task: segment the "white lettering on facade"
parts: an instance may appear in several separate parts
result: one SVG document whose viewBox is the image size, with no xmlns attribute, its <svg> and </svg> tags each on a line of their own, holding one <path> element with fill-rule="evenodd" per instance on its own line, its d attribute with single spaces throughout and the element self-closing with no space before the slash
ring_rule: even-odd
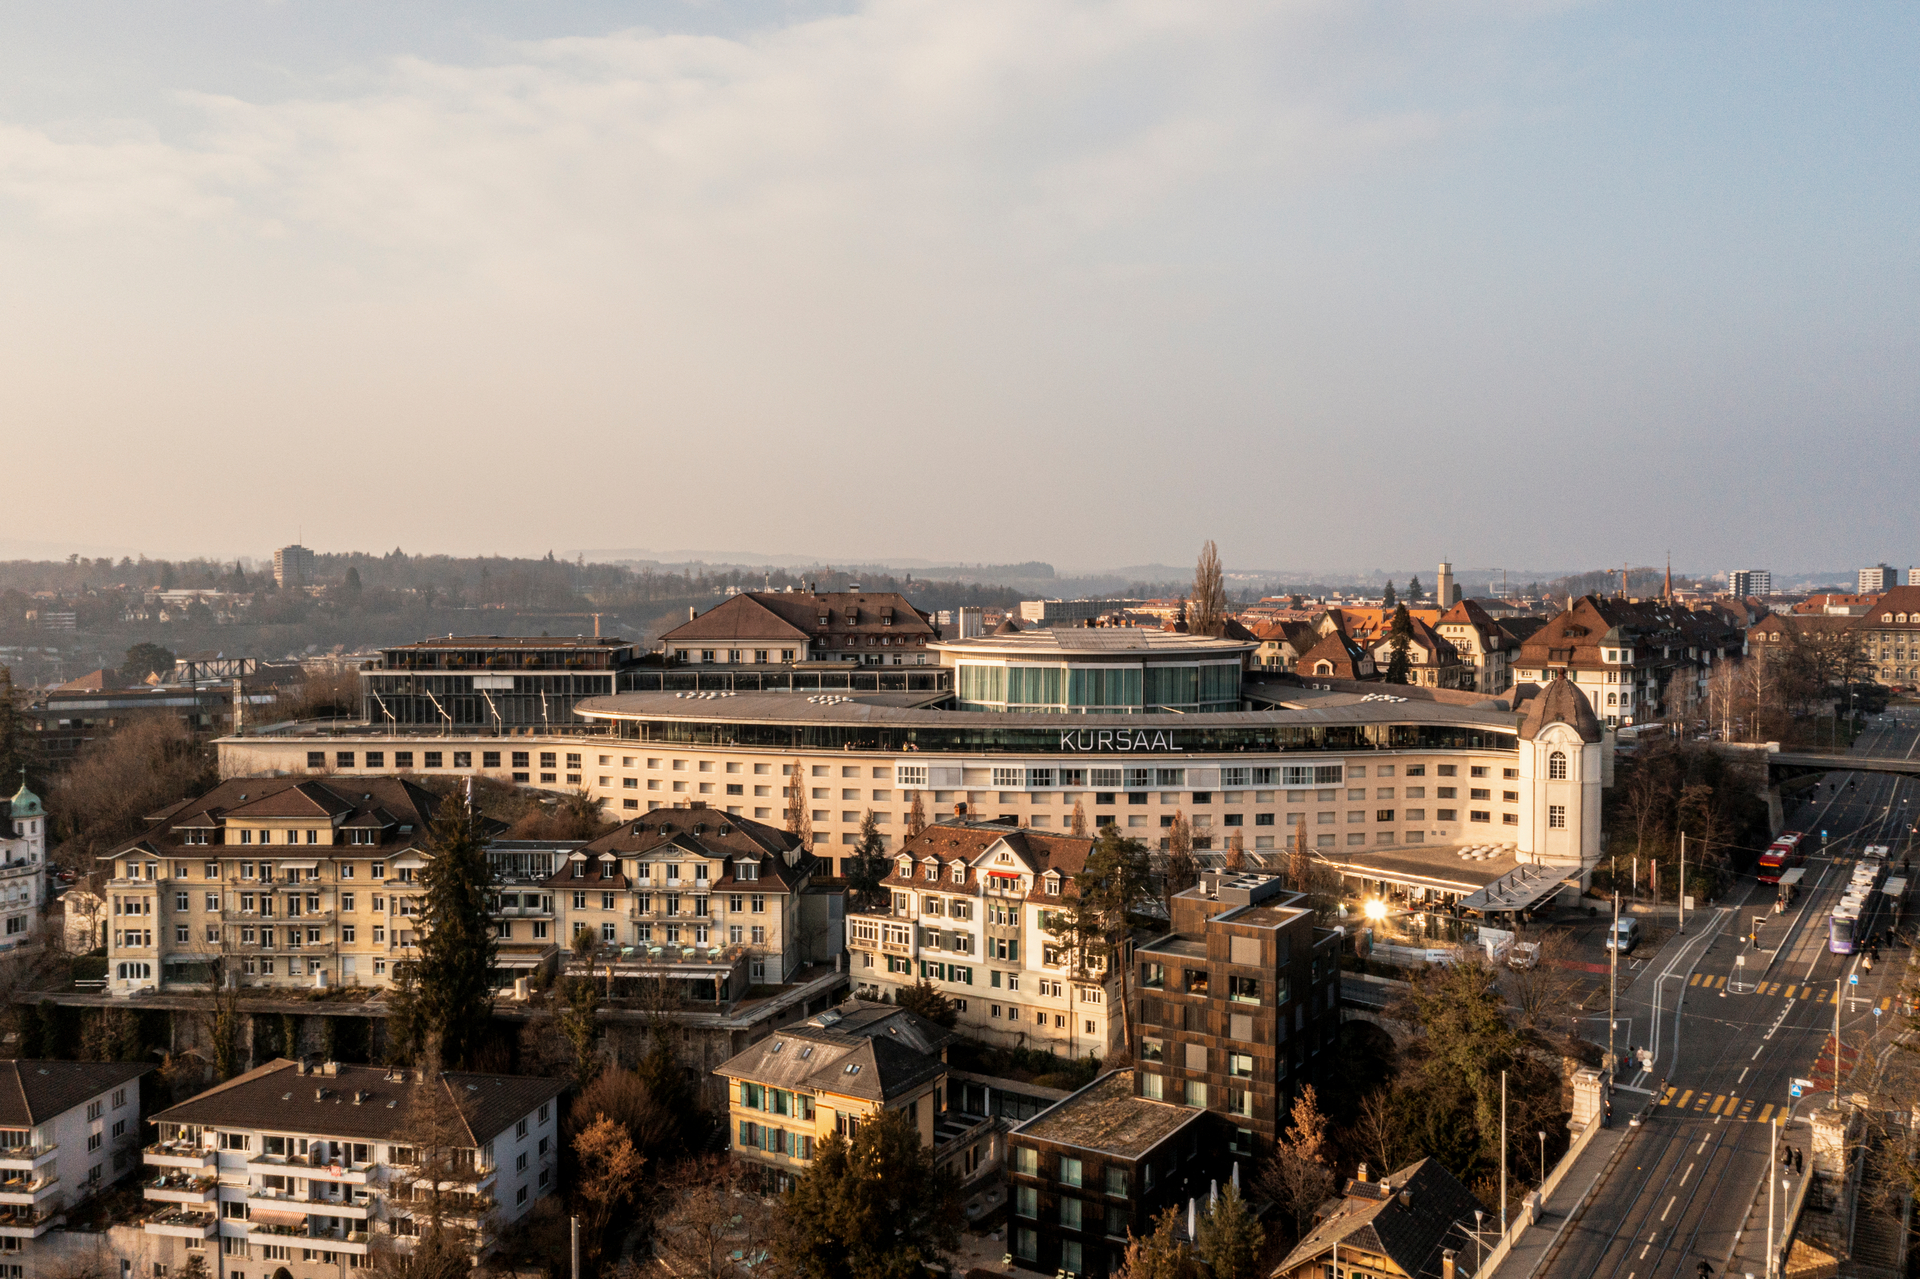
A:
<svg viewBox="0 0 1920 1279">
<path fill-rule="evenodd" d="M 1153 752 L 1157 751 L 1172 752 L 1180 750 L 1173 735 L 1165 731 L 1134 730 L 1096 730 L 1061 730 L 1058 749 L 1062 751 L 1087 752 Z"/>
</svg>

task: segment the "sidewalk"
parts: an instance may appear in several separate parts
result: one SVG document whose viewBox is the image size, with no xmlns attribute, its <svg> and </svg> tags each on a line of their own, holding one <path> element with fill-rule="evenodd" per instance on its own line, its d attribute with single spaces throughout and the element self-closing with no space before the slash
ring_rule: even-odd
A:
<svg viewBox="0 0 1920 1279">
<path fill-rule="evenodd" d="M 1628 1098 L 1616 1098 L 1614 1126 L 1594 1132 L 1568 1165 L 1550 1180 L 1539 1223 L 1517 1229 L 1504 1255 L 1497 1252 L 1490 1265 L 1477 1279 L 1484 1279 L 1497 1274 L 1502 1279 L 1527 1279 L 1539 1272 L 1631 1134 L 1637 1132 L 1627 1125 L 1633 1111 L 1618 1103 Z"/>
</svg>

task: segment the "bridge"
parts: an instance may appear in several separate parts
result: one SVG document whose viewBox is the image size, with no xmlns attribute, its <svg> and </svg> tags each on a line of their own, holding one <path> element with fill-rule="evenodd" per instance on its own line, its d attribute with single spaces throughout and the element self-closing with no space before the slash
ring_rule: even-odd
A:
<svg viewBox="0 0 1920 1279">
<path fill-rule="evenodd" d="M 1782 751 L 1765 744 L 1753 745 L 1713 743 L 1713 751 L 1729 759 L 1756 767 L 1765 763 L 1771 784 L 1828 772 L 1865 772 L 1920 777 L 1920 756 L 1906 758 L 1835 752 Z"/>
</svg>

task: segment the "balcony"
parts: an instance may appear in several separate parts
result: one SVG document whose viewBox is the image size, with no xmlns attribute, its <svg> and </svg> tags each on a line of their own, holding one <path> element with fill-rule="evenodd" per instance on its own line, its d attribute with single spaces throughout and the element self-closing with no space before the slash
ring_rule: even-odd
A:
<svg viewBox="0 0 1920 1279">
<path fill-rule="evenodd" d="M 145 1233 L 178 1238 L 205 1240 L 214 1236 L 219 1220 L 212 1212 L 197 1212 L 184 1209 L 166 1209 L 148 1216 L 142 1224 Z"/>
<path fill-rule="evenodd" d="M 56 1143 L 36 1146 L 26 1145 L 0 1148 L 0 1170 L 31 1170 L 53 1158 L 60 1149 Z"/>
<path fill-rule="evenodd" d="M 370 1202 L 309 1197 L 302 1198 L 289 1192 L 256 1187 L 249 1189 L 246 1198 L 251 1210 L 262 1209 L 272 1212 L 303 1212 L 326 1216 L 335 1216 L 366 1220 L 371 1210 Z"/>
<path fill-rule="evenodd" d="M 57 1176 L 44 1176 L 26 1172 L 15 1172 L 0 1178 L 0 1204 L 11 1205 L 31 1205 L 59 1184 Z"/>
<path fill-rule="evenodd" d="M 0 1209 L 0 1238 L 36 1238 L 65 1221 L 64 1210 L 56 1202 L 36 1207 L 17 1206 Z"/>
<path fill-rule="evenodd" d="M 143 1161 L 150 1166 L 183 1169 L 214 1169 L 217 1165 L 217 1150 L 182 1140 L 154 1143 L 143 1149 Z"/>
<path fill-rule="evenodd" d="M 199 1175 L 185 1171 L 174 1171 L 144 1179 L 142 1183 L 143 1197 L 151 1201 L 185 1204 L 202 1204 L 215 1202 L 217 1198 L 218 1178 L 211 1175 Z"/>
<path fill-rule="evenodd" d="M 357 1163 L 338 1161 L 315 1160 L 305 1156 L 284 1156 L 260 1153 L 248 1155 L 247 1168 L 251 1175 L 293 1175 L 310 1179 L 342 1184 L 366 1185 L 379 1166 L 371 1162 Z"/>
<path fill-rule="evenodd" d="M 249 1234 L 254 1240 L 262 1242 L 277 1242 L 281 1240 L 299 1240 L 304 1247 L 324 1247 L 333 1251 L 366 1256 L 370 1233 L 366 1230 L 319 1224 L 303 1216 L 296 1221 L 290 1213 L 284 1221 L 276 1210 L 270 1219 L 253 1218 L 249 1223 Z"/>
</svg>

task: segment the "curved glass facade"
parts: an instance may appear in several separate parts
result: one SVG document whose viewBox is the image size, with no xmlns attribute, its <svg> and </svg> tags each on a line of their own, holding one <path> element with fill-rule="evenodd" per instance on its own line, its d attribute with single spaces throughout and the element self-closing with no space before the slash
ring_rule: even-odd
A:
<svg viewBox="0 0 1920 1279">
<path fill-rule="evenodd" d="M 1120 664 L 1034 664 L 963 661 L 956 664 L 959 710 L 990 712 L 1110 714 L 1231 712 L 1237 709 L 1241 669 L 1238 662 Z"/>
</svg>

